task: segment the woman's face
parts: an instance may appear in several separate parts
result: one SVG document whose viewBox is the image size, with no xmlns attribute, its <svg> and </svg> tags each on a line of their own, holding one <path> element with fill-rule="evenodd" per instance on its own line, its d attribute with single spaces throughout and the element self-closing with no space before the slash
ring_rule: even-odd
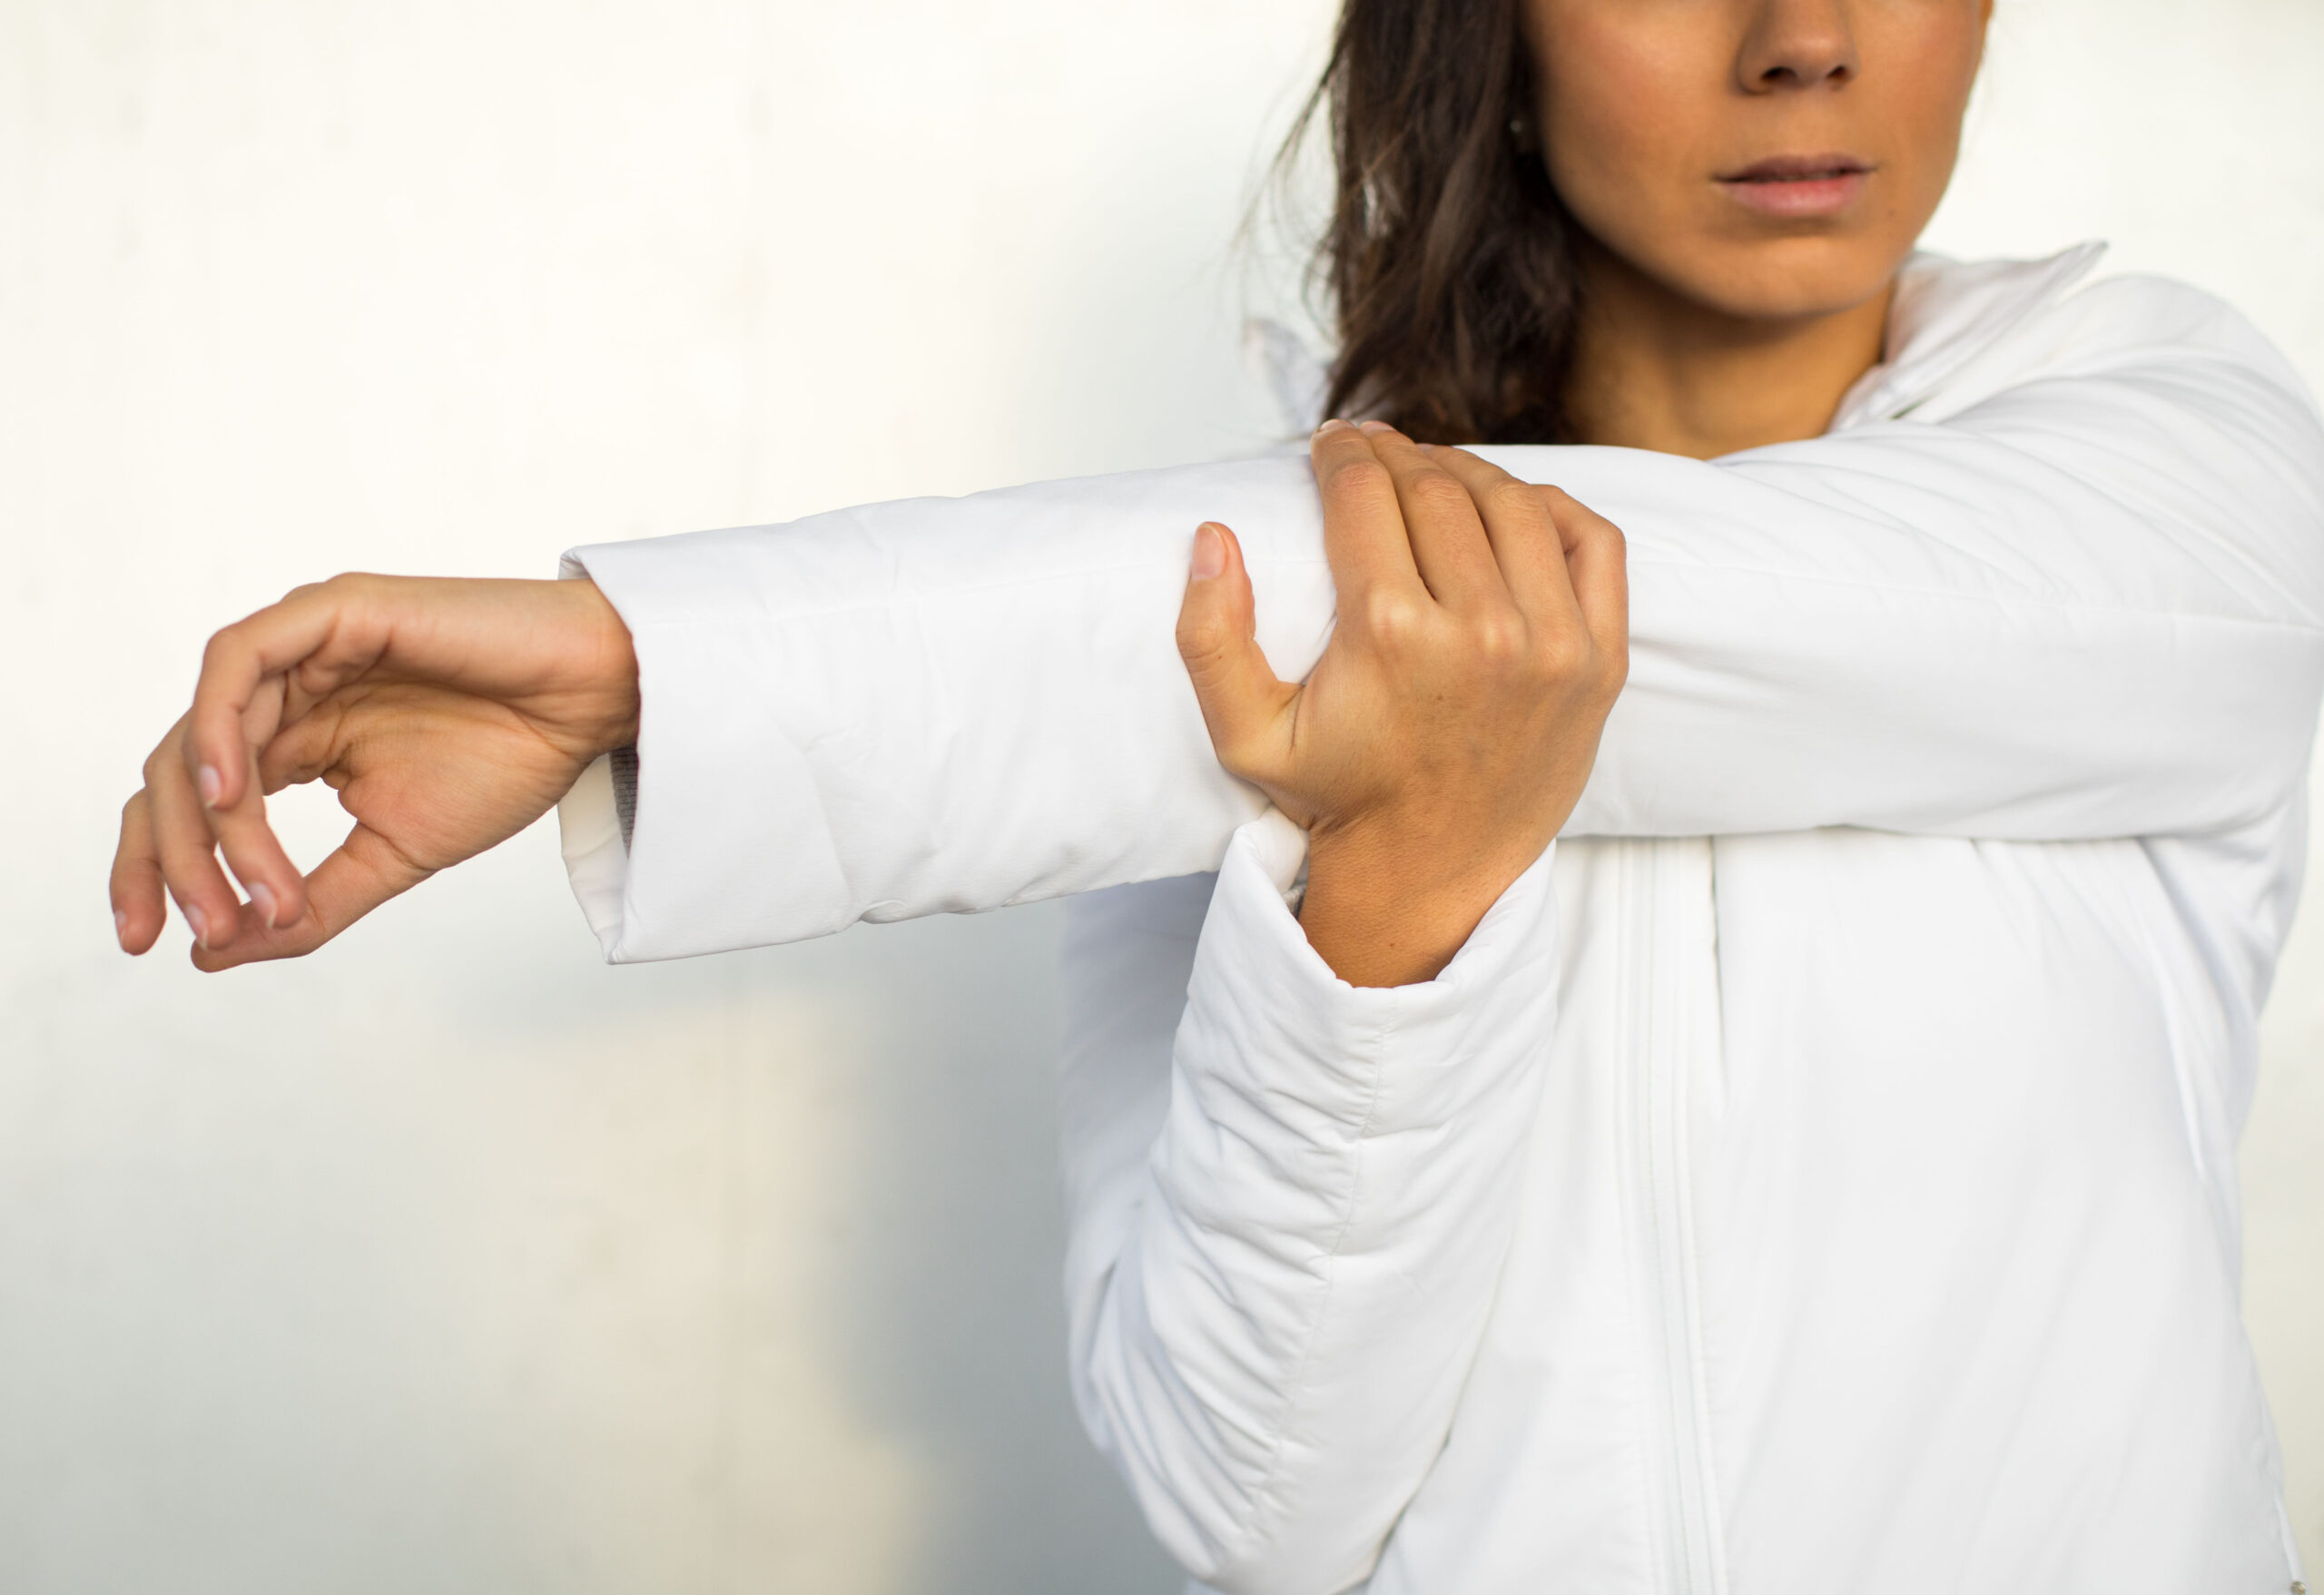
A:
<svg viewBox="0 0 2324 1595">
<path fill-rule="evenodd" d="M 1613 255 L 1661 287 L 1720 313 L 1755 320 L 1817 316 L 1860 304 L 1883 290 L 1939 202 L 1955 162 L 1960 124 L 1980 59 L 1991 0 L 1521 0 L 1525 31 L 1537 69 L 1537 121 L 1551 179 L 1577 222 Z"/>
</svg>

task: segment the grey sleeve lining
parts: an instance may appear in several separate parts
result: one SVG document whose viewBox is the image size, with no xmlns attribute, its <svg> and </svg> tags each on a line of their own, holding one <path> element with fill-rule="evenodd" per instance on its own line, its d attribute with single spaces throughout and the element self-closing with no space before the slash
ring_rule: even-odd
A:
<svg viewBox="0 0 2324 1595">
<path fill-rule="evenodd" d="M 635 743 L 612 749 L 610 769 L 615 806 L 625 851 L 630 847 L 634 829 L 638 774 L 638 753 Z"/>
</svg>

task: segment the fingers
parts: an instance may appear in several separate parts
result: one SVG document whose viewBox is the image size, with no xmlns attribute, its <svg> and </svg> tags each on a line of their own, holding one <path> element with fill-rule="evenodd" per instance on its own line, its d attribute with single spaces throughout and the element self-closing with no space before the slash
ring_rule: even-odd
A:
<svg viewBox="0 0 2324 1595">
<path fill-rule="evenodd" d="M 343 578 L 296 590 L 281 601 L 216 633 L 206 646 L 183 749 L 188 776 L 206 804 L 225 812 L 237 809 L 252 785 L 250 750 L 271 736 L 283 704 L 281 674 L 305 663 L 334 678 L 359 672 L 379 653 L 384 634 L 363 602 L 369 586 L 365 578 Z M 310 689 L 316 696 L 337 682 L 322 679 Z"/>
<path fill-rule="evenodd" d="M 308 701 L 340 676 L 364 669 L 380 649 L 363 616 L 367 580 L 344 577 L 296 590 L 281 602 L 215 634 L 206 647 L 191 713 L 175 732 L 146 768 L 146 812 L 158 869 L 202 947 L 212 953 L 234 942 L 251 925 L 261 930 L 295 925 L 306 912 L 306 883 L 267 822 L 257 755 L 281 725 L 291 694 L 289 674 L 304 664 L 318 679 L 309 687 Z M 221 852 L 251 900 L 246 911 L 217 862 Z"/>
<path fill-rule="evenodd" d="M 1280 773 L 1289 752 L 1292 704 L 1298 689 L 1278 680 L 1255 638 L 1255 600 L 1237 540 L 1225 527 L 1206 522 L 1196 533 L 1189 578 L 1177 626 L 1177 643 L 1221 765 L 1238 776 L 1265 785 Z"/>
<path fill-rule="evenodd" d="M 214 837 L 193 783 L 187 776 L 180 752 L 187 724 L 182 721 L 146 760 L 144 796 L 154 861 L 169 893 L 174 899 L 199 942 L 221 944 L 232 938 L 242 904 L 217 861 Z"/>
<path fill-rule="evenodd" d="M 1528 485 L 1467 450 L 1438 447 L 1422 451 L 1433 465 L 1458 483 L 1479 511 L 1499 572 L 1523 611 L 1541 619 L 1561 616 L 1583 625 L 1598 652 L 1627 671 L 1628 604 L 1625 538 L 1615 525 L 1557 487 Z M 1395 444 L 1374 437 L 1385 458 L 1394 458 Z"/>
<path fill-rule="evenodd" d="M 212 834 L 234 876 L 241 883 L 259 919 L 268 926 L 289 925 L 305 914 L 305 882 L 267 822 L 259 782 L 252 780 L 244 783 L 244 796 L 231 810 L 213 809 L 209 816 Z"/>
<path fill-rule="evenodd" d="M 147 794 L 141 789 L 123 807 L 120 841 L 108 883 L 119 944 L 132 955 L 143 954 L 153 945 L 166 921 L 166 908 Z"/>
<path fill-rule="evenodd" d="M 270 926 L 292 924 L 306 911 L 304 878 L 282 847 L 267 820 L 264 793 L 282 783 L 268 783 L 259 766 L 260 753 L 272 744 L 266 741 L 255 751 L 246 745 L 241 755 L 246 773 L 234 801 L 212 802 L 206 808 L 206 818 L 217 847 L 249 897 L 260 921 Z M 284 682 L 276 676 L 261 684 L 247 720 L 271 727 L 279 722 Z"/>
<path fill-rule="evenodd" d="M 1393 480 L 1413 563 L 1429 593 L 1443 606 L 1470 612 L 1485 606 L 1506 606 L 1511 596 L 1494 559 L 1478 503 L 1466 485 L 1446 471 L 1415 443 L 1384 422 L 1364 422 L 1361 429 Z"/>
<path fill-rule="evenodd" d="M 266 822 L 258 781 L 246 779 L 242 801 L 231 812 L 206 807 L 183 754 L 189 723 L 182 720 L 154 750 L 144 765 L 145 784 L 123 808 L 121 835 L 109 882 L 118 939 L 125 950 L 139 955 L 152 948 L 166 921 L 165 896 L 176 900 L 198 944 L 213 952 L 231 944 L 250 927 L 290 926 L 305 912 L 305 883 Z M 251 900 L 246 907 L 219 864 L 221 845 Z"/>
<path fill-rule="evenodd" d="M 433 871 L 414 863 L 369 827 L 359 823 L 342 842 L 306 880 L 303 889 L 310 911 L 297 921 L 278 928 L 266 925 L 253 909 L 245 911 L 237 934 L 230 943 L 213 947 L 194 946 L 195 967 L 212 972 L 251 962 L 301 956 L 323 945 L 375 908 L 426 880 Z"/>
<path fill-rule="evenodd" d="M 1480 511 L 1492 557 L 1512 596 L 1531 619 L 1580 625 L 1582 619 L 1572 587 L 1561 533 L 1541 490 L 1468 451 L 1452 447 L 1427 449 L 1428 458 L 1462 486 Z"/>
<path fill-rule="evenodd" d="M 1383 589 L 1425 596 L 1394 479 L 1375 451 L 1371 438 L 1347 422 L 1327 421 L 1311 440 L 1311 458 L 1323 506 L 1326 552 L 1343 606 L 1356 606 Z"/>
<path fill-rule="evenodd" d="M 1626 541 L 1618 527 L 1560 489 L 1547 487 L 1539 489 L 1560 535 L 1573 592 L 1587 627 L 1600 654 L 1615 665 L 1617 685 L 1627 673 L 1629 635 Z"/>
</svg>

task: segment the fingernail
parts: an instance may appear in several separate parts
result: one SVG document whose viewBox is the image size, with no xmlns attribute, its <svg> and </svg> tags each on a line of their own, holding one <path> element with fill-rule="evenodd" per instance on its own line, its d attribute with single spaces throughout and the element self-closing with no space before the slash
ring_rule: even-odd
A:
<svg viewBox="0 0 2324 1595">
<path fill-rule="evenodd" d="M 215 767 L 204 763 L 198 769 L 197 784 L 202 802 L 206 806 L 213 806 L 218 802 L 222 790 L 221 777 Z"/>
<path fill-rule="evenodd" d="M 1359 429 L 1368 436 L 1374 436 L 1394 429 L 1387 423 L 1377 420 L 1367 420 L 1360 424 Z"/>
<path fill-rule="evenodd" d="M 183 914 L 198 942 L 206 949 L 209 945 L 206 915 L 198 906 L 187 905 L 183 909 Z"/>
<path fill-rule="evenodd" d="M 1318 429 L 1319 434 L 1351 428 L 1352 423 L 1344 419 L 1336 418 L 1325 420 Z"/>
<path fill-rule="evenodd" d="M 1202 581 L 1215 578 L 1223 571 L 1226 558 L 1225 540 L 1220 528 L 1214 523 L 1205 523 L 1197 529 L 1192 556 L 1190 576 L 1192 580 Z"/>
<path fill-rule="evenodd" d="M 259 912 L 265 926 L 271 930 L 277 927 L 277 901 L 275 895 L 268 886 L 261 882 L 251 884 L 248 889 L 251 904 Z"/>
<path fill-rule="evenodd" d="M 128 919 L 124 911 L 115 911 L 113 914 L 113 921 L 115 926 L 117 941 L 125 947 Z"/>
</svg>

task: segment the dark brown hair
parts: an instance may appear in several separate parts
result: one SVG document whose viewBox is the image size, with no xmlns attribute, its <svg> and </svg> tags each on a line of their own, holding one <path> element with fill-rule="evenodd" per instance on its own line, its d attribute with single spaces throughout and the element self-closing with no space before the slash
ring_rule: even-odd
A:
<svg viewBox="0 0 2324 1595">
<path fill-rule="evenodd" d="M 1325 70 L 1285 144 L 1277 170 L 1285 174 L 1320 113 L 1325 113 L 1336 172 L 1332 210 L 1311 267 L 1328 296 L 1340 339 L 1326 399 L 1326 414 L 1385 419 L 1420 440 L 1448 443 L 1569 441 L 1562 394 L 1579 305 L 1571 251 L 1575 228 L 1551 185 L 1533 141 L 1532 71 L 1515 0 L 1346 0 Z"/>
</svg>

